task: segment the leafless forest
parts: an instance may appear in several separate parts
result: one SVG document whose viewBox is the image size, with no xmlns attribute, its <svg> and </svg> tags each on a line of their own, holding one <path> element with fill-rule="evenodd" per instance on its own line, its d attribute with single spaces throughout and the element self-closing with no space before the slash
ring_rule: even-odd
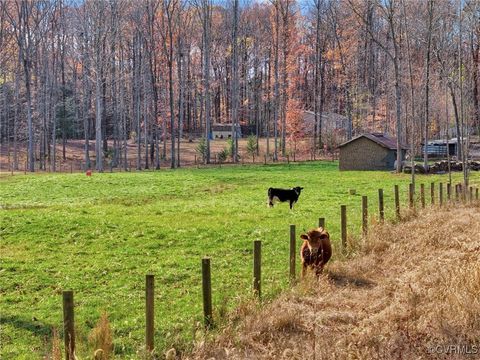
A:
<svg viewBox="0 0 480 360">
<path fill-rule="evenodd" d="M 81 142 L 84 165 L 102 171 L 106 166 L 127 167 L 127 147 L 136 147 L 136 169 L 159 168 L 162 159 L 172 168 L 181 166 L 185 144 L 193 138 L 205 163 L 211 162 L 211 131 L 214 124 L 230 124 L 232 139 L 228 153 L 233 162 L 238 162 L 238 127 L 262 142 L 274 161 L 299 144 L 312 153 L 366 131 L 381 131 L 397 136 L 397 141 L 408 144 L 419 156 L 422 152 L 421 144 L 431 139 L 459 137 L 458 158 L 466 158 L 470 136 L 480 132 L 480 0 L 281 0 L 262 1 L 160 0 L 64 0 L 40 1 L 0 0 L 0 133 L 2 146 L 14 168 L 18 168 L 20 154 L 27 154 L 29 171 L 50 168 L 54 171 L 58 159 L 65 158 L 67 141 Z M 323 122 L 323 113 L 340 114 L 347 120 L 342 128 L 329 131 Z M 304 110 L 314 112 L 314 125 L 308 128 L 302 116 Z"/>
</svg>

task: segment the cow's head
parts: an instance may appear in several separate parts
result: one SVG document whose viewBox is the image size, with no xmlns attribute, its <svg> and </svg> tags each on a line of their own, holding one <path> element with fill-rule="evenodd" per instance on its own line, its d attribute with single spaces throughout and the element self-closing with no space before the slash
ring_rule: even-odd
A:
<svg viewBox="0 0 480 360">
<path fill-rule="evenodd" d="M 298 194 L 296 195 L 300 195 L 301 191 L 301 190 L 305 189 L 302 187 L 294 187 L 293 190 Z"/>
<path fill-rule="evenodd" d="M 329 233 L 326 231 L 321 227 L 318 228 L 310 230 L 307 234 L 303 234 L 299 237 L 306 241 L 307 241 L 307 243 L 308 247 L 312 254 L 316 254 L 319 250 L 323 241 L 329 239 Z"/>
</svg>

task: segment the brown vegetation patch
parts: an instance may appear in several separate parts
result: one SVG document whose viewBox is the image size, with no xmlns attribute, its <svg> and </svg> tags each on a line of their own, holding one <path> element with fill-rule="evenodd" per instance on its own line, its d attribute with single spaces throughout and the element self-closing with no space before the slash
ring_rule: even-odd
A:
<svg viewBox="0 0 480 360">
<path fill-rule="evenodd" d="M 204 192 L 212 194 L 218 194 L 235 189 L 236 187 L 237 189 L 237 185 L 225 183 L 218 183 L 201 189 L 202 192 Z"/>
</svg>

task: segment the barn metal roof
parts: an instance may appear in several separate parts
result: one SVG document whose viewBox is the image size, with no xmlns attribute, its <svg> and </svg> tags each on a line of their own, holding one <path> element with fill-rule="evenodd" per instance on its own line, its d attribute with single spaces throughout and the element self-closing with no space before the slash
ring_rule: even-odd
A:
<svg viewBox="0 0 480 360">
<path fill-rule="evenodd" d="M 376 143 L 381 146 L 391 150 L 395 150 L 397 149 L 397 145 L 396 143 L 397 139 L 395 138 L 382 133 L 365 133 L 355 137 L 350 140 L 339 145 L 339 147 L 342 147 L 350 143 L 355 141 L 360 138 L 364 137 Z M 401 144 L 401 148 L 407 150 L 408 148 L 405 144 Z"/>
<path fill-rule="evenodd" d="M 215 123 L 211 125 L 211 130 L 214 131 L 232 131 L 232 123 Z"/>
</svg>

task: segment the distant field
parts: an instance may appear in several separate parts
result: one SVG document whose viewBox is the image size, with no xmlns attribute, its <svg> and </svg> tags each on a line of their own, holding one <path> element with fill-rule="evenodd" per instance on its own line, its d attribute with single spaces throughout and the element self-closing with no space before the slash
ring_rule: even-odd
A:
<svg viewBox="0 0 480 360">
<path fill-rule="evenodd" d="M 359 234 L 361 195 L 369 195 L 371 216 L 377 213 L 377 188 L 385 188 L 386 217 L 393 218 L 393 184 L 401 184 L 402 202 L 406 201 L 409 175 L 383 172 L 339 172 L 335 162 L 309 162 L 295 164 L 244 166 L 152 172 L 94 174 L 90 179 L 83 174 L 52 174 L 3 176 L 0 180 L 0 231 L 1 241 L 0 288 L 1 338 L 0 359 L 41 359 L 47 350 L 52 327 L 62 328 L 62 311 L 61 290 L 69 289 L 75 290 L 76 316 L 81 355 L 86 354 L 87 336 L 103 310 L 107 311 L 113 328 L 116 358 L 136 358 L 144 345 L 144 291 L 145 273 L 156 274 L 156 344 L 160 350 L 174 346 L 180 350 L 190 348 L 196 325 L 202 318 L 200 261 L 203 256 L 211 256 L 214 306 L 216 319 L 250 293 L 251 283 L 252 241 L 258 239 L 263 240 L 263 292 L 265 300 L 271 299 L 288 285 L 288 238 L 289 224 L 296 224 L 298 232 L 316 225 L 320 216 L 326 217 L 327 227 L 338 250 L 340 203 L 348 206 L 349 230 L 351 234 Z M 294 211 L 289 211 L 286 203 L 271 209 L 266 206 L 267 187 L 287 187 L 299 185 L 305 188 Z M 418 182 L 447 181 L 447 176 L 418 176 Z M 480 185 L 480 175 L 473 173 L 471 182 Z M 349 188 L 357 189 L 356 195 L 348 195 Z M 455 174 L 454 178 L 459 181 L 461 174 Z"/>
<path fill-rule="evenodd" d="M 56 147 L 57 157 L 56 172 L 63 172 L 78 171 L 84 168 L 84 140 L 68 140 L 66 144 L 65 161 L 62 156 L 62 145 L 58 143 Z M 199 162 L 199 156 L 196 150 L 199 144 L 200 139 L 197 138 L 190 141 L 185 139 L 181 140 L 181 166 L 192 166 Z M 11 171 L 13 162 L 13 145 L 5 143 L 0 143 L 0 171 L 6 172 Z M 297 145 L 297 151 L 295 155 L 296 160 L 311 160 L 310 147 L 312 143 L 312 139 L 306 139 L 301 141 Z M 129 139 L 127 146 L 127 168 L 135 168 L 137 156 L 137 143 Z M 218 153 L 228 147 L 228 143 L 226 139 L 216 139 L 211 141 L 211 154 L 212 162 L 216 161 Z M 247 148 L 247 138 L 241 138 L 239 141 L 239 154 L 242 162 L 249 163 L 253 162 L 252 157 L 248 155 Z M 23 172 L 25 168 L 27 143 L 20 143 L 18 149 L 19 153 L 18 158 L 18 171 Z M 255 156 L 255 162 L 263 163 L 265 154 L 267 153 L 267 139 L 259 138 L 259 156 Z M 168 140 L 165 146 L 167 150 L 167 157 L 159 162 L 162 168 L 170 167 L 170 158 L 169 153 L 171 144 Z M 91 161 L 94 162 L 95 156 L 95 140 L 89 142 L 90 155 Z M 319 160 L 325 158 L 331 159 L 332 155 L 329 151 L 326 155 L 322 150 L 321 152 L 316 154 L 316 159 Z M 141 150 L 141 167 L 145 168 L 145 149 L 142 143 Z M 271 154 L 274 146 L 273 140 L 269 139 L 270 154 Z M 105 159 L 105 168 L 109 170 L 110 159 Z M 294 158 L 293 153 L 289 147 L 286 153 L 290 152 L 290 159 Z M 287 161 L 286 157 L 282 157 L 280 151 L 278 160 Z M 38 159 L 34 166 L 37 172 L 40 165 Z M 108 140 L 109 148 L 113 148 L 113 141 Z M 47 160 L 47 171 L 50 172 L 51 168 Z M 271 155 L 268 155 L 266 161 L 271 162 Z M 163 151 L 164 143 L 159 147 Z M 123 167 L 121 166 L 115 170 L 119 171 Z"/>
</svg>

